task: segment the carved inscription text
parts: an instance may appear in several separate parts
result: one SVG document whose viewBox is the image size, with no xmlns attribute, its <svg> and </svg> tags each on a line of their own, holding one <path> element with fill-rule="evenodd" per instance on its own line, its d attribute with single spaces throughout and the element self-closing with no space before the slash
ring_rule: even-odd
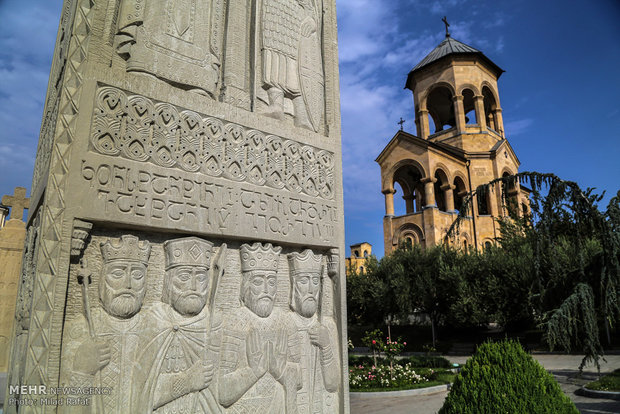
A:
<svg viewBox="0 0 620 414">
<path fill-rule="evenodd" d="M 338 214 L 334 205 L 300 197 L 294 197 L 255 189 L 251 186 L 228 185 L 214 182 L 212 178 L 180 173 L 160 173 L 145 169 L 135 168 L 117 163 L 101 163 L 83 160 L 81 167 L 81 177 L 95 193 L 91 195 L 96 201 L 89 213 L 134 223 L 146 222 L 160 226 L 172 226 L 209 232 L 250 236 L 257 235 L 279 239 L 293 234 L 306 240 L 324 243 L 334 238 Z"/>
</svg>

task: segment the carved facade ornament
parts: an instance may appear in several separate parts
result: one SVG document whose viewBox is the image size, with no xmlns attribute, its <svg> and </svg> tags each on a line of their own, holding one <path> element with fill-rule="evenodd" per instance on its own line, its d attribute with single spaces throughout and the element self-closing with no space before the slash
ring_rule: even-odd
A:
<svg viewBox="0 0 620 414">
<path fill-rule="evenodd" d="M 82 266 L 78 272 L 81 287 L 83 313 L 66 323 L 67 343 L 63 350 L 63 354 L 72 356 L 68 369 L 63 373 L 62 384 L 76 387 L 104 387 L 115 392 L 94 397 L 92 403 L 95 413 L 122 413 L 129 404 L 133 378 L 144 319 L 140 312 L 146 292 L 146 272 L 151 250 L 150 242 L 144 241 L 140 242 L 137 237 L 130 235 L 123 235 L 120 240 L 110 240 L 100 245 L 103 262 L 98 275 L 98 286 L 100 306 L 92 306 L 88 294 L 88 286 L 91 281 L 92 269 Z M 81 412 L 76 408 L 71 412 Z"/>
<path fill-rule="evenodd" d="M 323 13 L 322 0 L 263 0 L 262 5 L 261 35 L 262 49 L 262 89 L 267 93 L 261 97 L 267 106 L 263 114 L 278 119 L 284 119 L 286 105 L 285 100 L 292 101 L 295 125 L 317 132 L 323 119 L 325 104 L 324 79 L 322 51 L 322 17 Z"/>
<path fill-rule="evenodd" d="M 316 255 L 310 250 L 306 250 L 301 253 L 292 253 L 288 255 L 290 269 L 291 287 L 291 297 L 290 306 L 294 313 L 292 318 L 297 330 L 297 339 L 300 349 L 300 361 L 302 380 L 302 386 L 297 395 L 297 406 L 300 413 L 327 413 L 338 412 L 337 392 L 340 384 L 340 366 L 338 354 L 338 340 L 336 324 L 330 312 L 319 312 L 320 296 L 331 293 L 329 289 L 322 289 L 322 280 L 323 268 L 321 255 Z"/>
<path fill-rule="evenodd" d="M 92 223 L 87 222 L 77 219 L 74 220 L 73 228 L 71 244 L 71 252 L 70 254 L 72 258 L 81 256 L 82 253 L 86 245 L 86 241 L 89 235 L 92 228 Z"/>
<path fill-rule="evenodd" d="M 215 97 L 220 75 L 220 65 L 224 0 L 122 0 L 118 21 L 118 29 L 115 41 L 118 54 L 127 60 L 127 71 L 147 73 L 189 90 Z"/>
<path fill-rule="evenodd" d="M 334 153 L 262 132 L 179 108 L 166 103 L 157 103 L 140 95 L 128 95 L 118 88 L 104 87 L 98 91 L 91 135 L 91 144 L 96 152 L 106 155 L 118 156 L 136 161 L 153 163 L 162 167 L 171 167 L 191 172 L 199 172 L 209 176 L 226 178 L 231 180 L 282 189 L 330 200 L 334 198 Z"/>
<path fill-rule="evenodd" d="M 211 262 L 213 243 L 194 237 L 189 237 L 164 242 L 164 251 L 166 262 L 163 291 L 161 302 L 157 302 L 145 314 L 146 328 L 142 335 L 145 345 L 138 359 L 140 368 L 135 375 L 131 412 L 162 413 L 175 413 L 194 412 L 217 413 L 221 411 L 221 407 L 216 401 L 210 387 L 214 374 L 215 356 L 208 352 L 211 310 L 206 306 L 209 295 L 209 288 L 215 272 L 208 272 L 219 268 Z M 226 249 L 225 244 L 219 249 Z"/>
</svg>

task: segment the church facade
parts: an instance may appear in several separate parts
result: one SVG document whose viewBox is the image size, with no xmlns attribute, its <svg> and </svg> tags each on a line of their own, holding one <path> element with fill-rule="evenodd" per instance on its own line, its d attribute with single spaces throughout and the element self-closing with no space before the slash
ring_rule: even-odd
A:
<svg viewBox="0 0 620 414">
<path fill-rule="evenodd" d="M 382 192 L 385 196 L 384 237 L 385 254 L 389 254 L 402 243 L 430 246 L 442 243 L 448 230 L 462 206 L 465 196 L 480 185 L 495 179 L 518 173 L 520 162 L 505 135 L 498 85 L 498 79 L 504 71 L 481 52 L 452 38 L 446 28 L 446 38 L 409 73 L 405 87 L 413 92 L 415 111 L 416 136 L 400 129 L 375 160 L 381 167 Z M 529 210 L 529 190 L 517 183 L 508 186 L 498 183 L 483 197 L 475 197 L 467 218 L 452 242 L 463 248 L 483 248 L 494 243 L 499 234 L 497 219 L 510 213 L 520 216 Z"/>
</svg>

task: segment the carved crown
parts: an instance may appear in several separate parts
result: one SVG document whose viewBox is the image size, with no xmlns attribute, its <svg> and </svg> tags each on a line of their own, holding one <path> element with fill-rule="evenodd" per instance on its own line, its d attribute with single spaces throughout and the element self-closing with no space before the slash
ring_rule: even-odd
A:
<svg viewBox="0 0 620 414">
<path fill-rule="evenodd" d="M 322 255 L 315 255 L 310 249 L 306 249 L 301 253 L 295 252 L 288 255 L 289 266 L 290 268 L 291 276 L 294 276 L 300 273 L 320 273 L 321 271 Z"/>
<path fill-rule="evenodd" d="M 268 243 L 264 245 L 257 242 L 251 245 L 246 244 L 242 245 L 240 250 L 241 262 L 241 268 L 242 272 L 257 270 L 266 270 L 277 271 L 280 253 L 282 249 L 281 247 L 275 247 Z"/>
<path fill-rule="evenodd" d="M 130 235 L 122 235 L 119 241 L 108 240 L 107 242 L 99 244 L 104 262 L 108 262 L 122 260 L 138 261 L 147 264 L 150 256 L 151 248 L 150 244 L 147 240 L 140 242 L 136 236 Z"/>
<path fill-rule="evenodd" d="M 184 265 L 210 267 L 213 243 L 196 237 L 187 237 L 166 241 L 164 244 L 165 259 L 166 265 L 166 270 L 175 267 Z"/>
</svg>

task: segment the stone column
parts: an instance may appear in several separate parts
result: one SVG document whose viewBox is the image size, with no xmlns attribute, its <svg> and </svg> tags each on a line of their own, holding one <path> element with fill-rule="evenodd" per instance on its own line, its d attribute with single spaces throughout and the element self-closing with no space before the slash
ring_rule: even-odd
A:
<svg viewBox="0 0 620 414">
<path fill-rule="evenodd" d="M 428 117 L 428 110 L 424 109 L 420 109 L 418 112 L 418 117 L 419 121 L 418 124 L 419 128 L 417 132 L 419 137 L 423 139 L 426 139 L 430 135 Z"/>
<path fill-rule="evenodd" d="M 425 178 L 420 181 L 424 184 L 425 198 L 425 208 L 437 208 L 434 192 L 434 184 L 437 180 L 434 178 Z"/>
<path fill-rule="evenodd" d="M 405 201 L 406 205 L 406 213 L 408 214 L 413 213 L 415 212 L 414 207 L 414 196 L 413 194 L 409 194 L 402 197 Z"/>
<path fill-rule="evenodd" d="M 465 115 L 463 103 L 463 99 L 464 99 L 462 95 L 457 95 L 453 97 L 454 107 L 454 112 L 456 123 L 456 127 L 459 134 L 465 132 L 466 126 L 465 119 Z"/>
<path fill-rule="evenodd" d="M 450 213 L 456 213 L 454 202 L 453 191 L 456 187 L 450 184 L 446 184 L 440 188 L 444 191 L 444 195 L 446 204 L 446 211 Z"/>
<path fill-rule="evenodd" d="M 396 191 L 393 189 L 386 189 L 388 190 L 383 190 L 382 192 L 385 196 L 385 200 L 386 216 L 394 216 L 394 197 L 393 197 Z"/>
<path fill-rule="evenodd" d="M 501 108 L 497 108 L 494 112 L 495 118 L 496 128 L 495 128 L 498 133 L 502 136 L 504 136 L 504 127 L 503 122 L 502 109 Z"/>
<path fill-rule="evenodd" d="M 480 95 L 474 96 L 474 99 L 476 116 L 476 120 L 480 128 L 481 132 L 487 130 L 486 116 L 484 109 L 484 96 Z"/>
</svg>

